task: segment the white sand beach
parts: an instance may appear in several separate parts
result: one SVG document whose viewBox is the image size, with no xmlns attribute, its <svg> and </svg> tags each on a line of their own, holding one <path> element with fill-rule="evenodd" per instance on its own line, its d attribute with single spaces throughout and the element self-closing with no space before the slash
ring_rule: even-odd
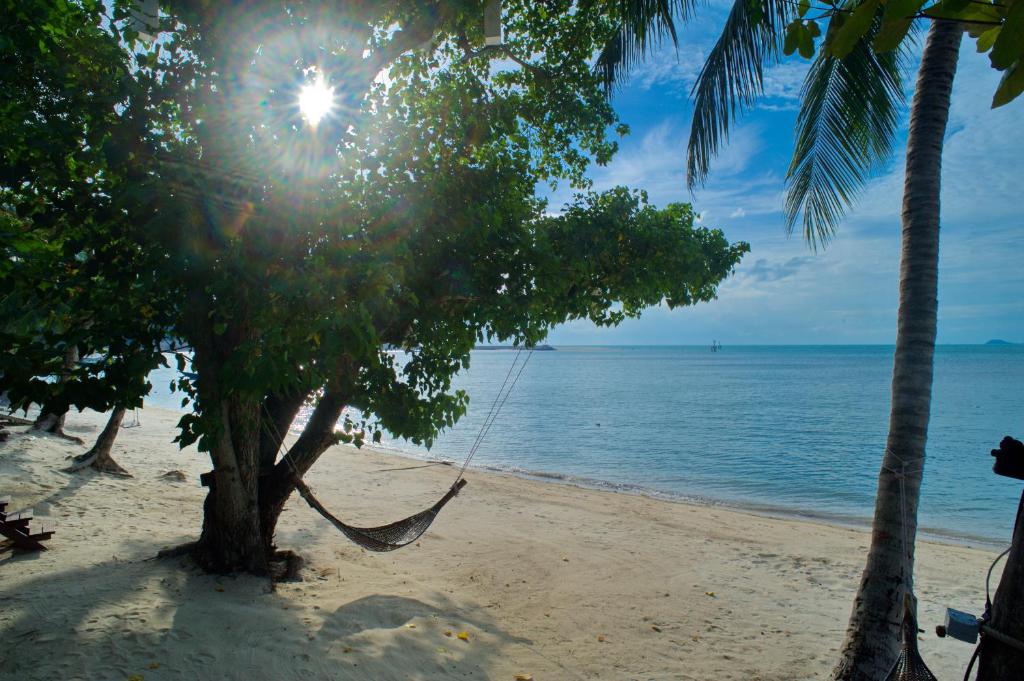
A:
<svg viewBox="0 0 1024 681">
<path fill-rule="evenodd" d="M 204 491 L 197 479 L 211 464 L 193 448 L 180 451 L 171 443 L 178 414 L 150 407 L 141 412 L 142 427 L 122 430 L 112 454 L 135 478 L 61 473 L 66 457 L 86 447 L 15 427 L 8 442 L 0 444 L 0 493 L 59 524 L 46 553 L 0 556 L 0 680 L 156 681 L 175 679 L 375 679 L 384 680 L 435 679 L 553 680 L 594 679 L 795 680 L 825 678 L 836 660 L 869 535 L 859 530 L 521 479 L 511 475 L 470 472 L 468 485 L 417 545 L 389 554 L 370 554 L 351 544 L 295 496 L 283 514 L 277 543 L 305 557 L 301 581 L 272 585 L 260 578 L 204 575 L 183 559 L 155 560 L 157 551 L 198 537 Z M 338 446 L 324 456 L 306 479 L 325 504 L 349 523 L 382 524 L 429 506 L 446 490 L 455 472 L 446 466 L 385 470 L 418 465 L 381 452 Z M 984 602 L 984 574 L 994 554 L 989 550 L 920 541 L 916 579 L 924 657 L 940 679 L 960 679 L 972 648 L 934 635 L 946 605 L 976 612 Z M 106 419 L 102 414 L 69 414 L 67 431 L 92 443 Z M 184 472 L 184 483 L 160 477 L 172 469 Z"/>
</svg>

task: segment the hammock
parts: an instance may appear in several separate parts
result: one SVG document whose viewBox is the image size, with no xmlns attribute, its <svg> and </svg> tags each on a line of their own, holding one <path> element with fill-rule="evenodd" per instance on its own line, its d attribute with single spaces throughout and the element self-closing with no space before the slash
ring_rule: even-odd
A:
<svg viewBox="0 0 1024 681">
<path fill-rule="evenodd" d="M 913 611 L 913 597 L 908 593 L 904 600 L 904 614 L 901 633 L 901 652 L 894 666 L 886 678 L 886 681 L 938 681 L 921 657 L 919 652 L 917 639 L 918 631 L 916 618 Z"/>
<path fill-rule="evenodd" d="M 459 479 L 439 501 L 429 508 L 407 518 L 380 527 L 357 527 L 346 524 L 330 513 L 315 497 L 302 480 L 296 477 L 294 481 L 297 490 L 306 502 L 351 541 L 368 550 L 378 552 L 385 552 L 398 549 L 413 543 L 423 535 L 430 526 L 440 511 L 468 482 L 464 479 Z"/>
<path fill-rule="evenodd" d="M 295 487 L 307 504 L 328 521 L 351 541 L 369 551 L 386 552 L 398 549 L 413 543 L 427 531 L 443 507 L 456 496 L 467 483 L 463 476 L 471 461 L 493 424 L 516 384 L 533 352 L 531 347 L 510 384 L 509 381 L 522 353 L 521 347 L 517 352 L 462 466 L 450 488 L 441 499 L 432 506 L 411 516 L 386 525 L 374 527 L 356 527 L 343 522 L 327 510 L 303 481 L 286 450 L 282 458 L 292 470 Z M 281 449 L 284 444 L 283 439 L 278 432 L 275 437 Z"/>
</svg>

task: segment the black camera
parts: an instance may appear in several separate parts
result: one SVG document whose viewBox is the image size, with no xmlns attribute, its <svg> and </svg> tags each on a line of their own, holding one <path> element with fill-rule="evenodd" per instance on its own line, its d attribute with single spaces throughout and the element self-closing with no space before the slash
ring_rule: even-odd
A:
<svg viewBox="0 0 1024 681">
<path fill-rule="evenodd" d="M 994 449 L 990 452 L 996 460 L 993 466 L 993 470 L 996 474 L 1017 479 L 1024 480 L 1024 443 L 1006 435 L 1001 441 L 998 449 Z"/>
</svg>

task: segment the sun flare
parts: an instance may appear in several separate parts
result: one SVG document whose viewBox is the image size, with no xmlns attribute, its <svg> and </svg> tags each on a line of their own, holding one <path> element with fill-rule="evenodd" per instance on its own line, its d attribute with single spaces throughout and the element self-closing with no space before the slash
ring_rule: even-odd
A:
<svg viewBox="0 0 1024 681">
<path fill-rule="evenodd" d="M 315 128 L 326 115 L 330 113 L 334 105 L 334 88 L 328 87 L 322 75 L 317 75 L 316 79 L 302 87 L 299 94 L 298 105 L 302 116 L 310 126 Z"/>
</svg>

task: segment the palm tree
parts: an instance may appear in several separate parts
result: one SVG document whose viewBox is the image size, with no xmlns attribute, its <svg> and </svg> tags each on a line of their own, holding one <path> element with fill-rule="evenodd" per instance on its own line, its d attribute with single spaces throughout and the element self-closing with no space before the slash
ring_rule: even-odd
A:
<svg viewBox="0 0 1024 681">
<path fill-rule="evenodd" d="M 917 511 L 930 411 L 934 350 L 937 327 L 937 298 L 942 150 L 963 28 L 958 22 L 934 20 L 924 48 L 911 109 L 904 184 L 898 323 L 893 367 L 892 398 L 887 443 L 879 475 L 870 547 L 834 679 L 883 679 L 896 659 L 902 595 L 911 590 Z"/>
<path fill-rule="evenodd" d="M 942 148 L 963 27 L 957 21 L 934 20 L 931 26 L 920 65 L 911 109 L 903 201 L 899 308 L 888 439 L 879 475 L 871 544 L 839 661 L 834 670 L 835 680 L 885 678 L 898 656 L 903 597 L 912 590 L 913 545 L 930 409 L 934 347 L 936 337 L 940 183 Z M 869 30 L 842 59 L 820 50 L 806 77 L 797 127 L 796 146 L 787 177 L 786 204 L 787 228 L 791 231 L 800 219 L 803 235 L 813 249 L 827 243 L 877 163 L 891 153 L 904 92 L 900 73 L 906 58 L 906 39 L 896 51 L 876 53 L 871 46 L 882 22 L 877 16 Z M 711 159 L 727 140 L 730 123 L 763 93 L 763 67 L 781 59 L 785 28 L 794 17 L 794 4 L 783 0 L 735 1 L 718 42 L 710 53 L 693 90 L 695 107 L 687 155 L 687 177 L 690 188 L 705 181 Z M 621 2 L 622 27 L 597 63 L 610 87 L 623 73 L 617 66 L 633 64 L 659 37 L 675 37 L 670 11 L 687 3 Z M 634 30 L 633 19 L 652 15 L 651 4 L 664 10 L 653 15 L 663 26 L 655 32 Z M 633 51 L 622 56 L 623 48 L 631 46 Z M 627 5 L 644 6 L 632 11 Z"/>
</svg>

